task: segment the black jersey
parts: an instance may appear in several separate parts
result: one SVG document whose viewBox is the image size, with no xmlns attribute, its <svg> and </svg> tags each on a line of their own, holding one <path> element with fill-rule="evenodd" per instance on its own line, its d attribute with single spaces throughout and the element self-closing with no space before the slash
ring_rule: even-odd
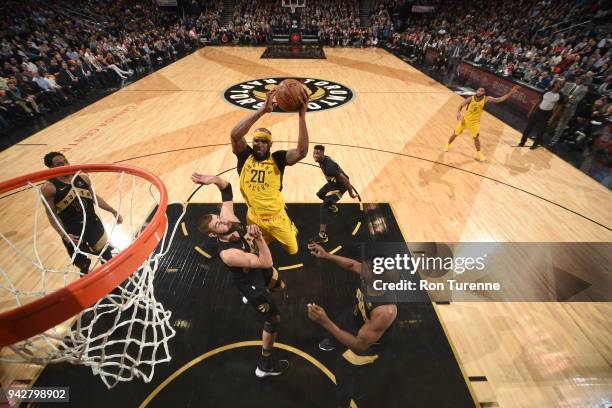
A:
<svg viewBox="0 0 612 408">
<path fill-rule="evenodd" d="M 343 175 L 347 178 L 349 177 L 332 158 L 328 156 L 324 156 L 323 160 L 318 163 L 327 181 L 333 185 L 338 188 L 343 188 L 344 184 L 339 180 L 339 176 Z"/>
<path fill-rule="evenodd" d="M 274 301 L 270 298 L 267 290 L 271 290 L 280 286 L 280 282 L 278 271 L 274 268 L 260 268 L 250 269 L 239 267 L 232 267 L 225 265 L 232 273 L 235 285 L 243 294 L 254 308 L 259 312 L 265 314 L 275 315 L 279 313 Z M 237 249 L 247 253 L 258 254 L 258 249 L 256 244 L 251 236 L 247 234 L 245 235 L 240 235 L 240 239 L 231 242 L 225 241 L 219 241 L 219 252 L 229 249 Z M 263 307 L 260 305 L 268 305 Z"/>
<path fill-rule="evenodd" d="M 389 301 L 373 302 L 371 301 L 376 299 L 372 296 L 364 296 L 364 295 L 360 288 L 357 288 L 355 294 L 355 304 L 353 312 L 355 325 L 360 329 L 364 324 L 370 320 L 372 311 L 377 307 L 392 304 L 396 304 L 396 302 Z M 385 332 L 378 342 L 378 343 L 382 343 L 389 337 L 393 324 L 385 331 Z"/>
<path fill-rule="evenodd" d="M 55 186 L 56 190 L 54 200 L 56 213 L 67 232 L 80 231 L 84 218 L 86 218 L 86 223 L 93 222 L 98 219 L 95 213 L 95 206 L 94 199 L 88 185 L 83 178 L 77 176 L 72 184 L 66 183 L 56 178 L 48 180 Z"/>
<path fill-rule="evenodd" d="M 258 249 L 253 239 L 250 235 L 243 235 L 241 234 L 239 239 L 235 241 L 218 241 L 219 249 L 219 253 L 225 250 L 230 249 L 237 249 L 247 253 L 258 254 Z M 229 270 L 236 275 L 242 275 L 249 271 L 244 268 L 238 267 L 232 267 L 228 266 Z"/>
</svg>

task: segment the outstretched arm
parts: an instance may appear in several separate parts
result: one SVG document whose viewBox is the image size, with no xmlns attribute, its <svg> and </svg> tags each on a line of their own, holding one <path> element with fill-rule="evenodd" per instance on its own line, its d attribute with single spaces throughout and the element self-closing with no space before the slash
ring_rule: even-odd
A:
<svg viewBox="0 0 612 408">
<path fill-rule="evenodd" d="M 519 85 L 515 85 L 508 93 L 500 97 L 488 97 L 486 101 L 488 103 L 493 103 L 495 104 L 504 102 L 508 99 L 519 89 Z"/>
<path fill-rule="evenodd" d="M 350 349 L 357 352 L 363 352 L 379 340 L 394 321 L 397 315 L 397 309 L 395 305 L 386 305 L 377 307 L 373 310 L 369 321 L 362 326 L 356 336 L 339 328 L 327 315 L 323 308 L 313 303 L 308 305 L 308 317 L 315 322 L 319 324 L 338 340 L 341 343 Z"/>
<path fill-rule="evenodd" d="M 197 184 L 208 185 L 213 184 L 217 186 L 221 193 L 222 201 L 220 216 L 225 219 L 237 222 L 240 220 L 235 216 L 233 206 L 233 194 L 231 184 L 219 176 L 196 173 L 192 173 L 191 180 Z"/>
<path fill-rule="evenodd" d="M 256 111 L 250 114 L 238 122 L 232 130 L 231 133 L 232 153 L 236 154 L 241 153 L 247 146 L 245 136 L 256 121 L 265 114 L 271 112 L 273 108 L 273 101 L 276 91 L 271 91 L 266 94 L 266 100 L 263 106 Z"/>
<path fill-rule="evenodd" d="M 295 164 L 306 157 L 308 153 L 309 139 L 305 117 L 308 106 L 308 96 L 305 90 L 302 94 L 302 106 L 299 113 L 299 130 L 297 148 L 288 150 L 286 155 L 287 165 L 291 166 Z"/>
<path fill-rule="evenodd" d="M 353 272 L 359 274 L 361 273 L 361 263 L 352 259 L 340 256 L 334 255 L 329 253 L 323 248 L 317 244 L 308 244 L 308 248 L 313 256 L 317 257 L 317 258 L 329 260 L 342 268 Z"/>
</svg>

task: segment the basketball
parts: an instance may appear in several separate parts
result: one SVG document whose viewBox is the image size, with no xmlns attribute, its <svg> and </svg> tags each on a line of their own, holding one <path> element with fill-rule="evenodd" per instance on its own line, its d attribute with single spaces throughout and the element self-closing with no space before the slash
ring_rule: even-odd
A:
<svg viewBox="0 0 612 408">
<path fill-rule="evenodd" d="M 303 95 L 306 93 L 302 83 L 294 79 L 286 79 L 280 83 L 277 89 L 276 100 L 277 105 L 283 110 L 287 112 L 298 112 L 302 105 Z"/>
<path fill-rule="evenodd" d="M 612 407 L 612 349 L 610 317 L 612 309 L 612 133 L 612 55 L 611 0 L 461 0 L 11 0 L 0 2 L 0 134 L 0 401 L 0 408 L 16 402 L 65 403 L 89 408 L 174 406 L 404 408 L 408 405 L 438 407 Z"/>
</svg>

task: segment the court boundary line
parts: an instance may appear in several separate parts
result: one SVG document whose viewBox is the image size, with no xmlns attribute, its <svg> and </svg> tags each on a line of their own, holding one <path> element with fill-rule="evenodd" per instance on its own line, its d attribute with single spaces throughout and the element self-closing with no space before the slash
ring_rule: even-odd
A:
<svg viewBox="0 0 612 408">
<path fill-rule="evenodd" d="M 569 208 L 561 204 L 524 189 L 486 175 L 469 170 L 446 163 L 409 154 L 382 149 L 353 145 L 321 141 L 312 141 L 310 143 L 353 148 L 379 152 L 428 162 L 434 164 L 440 165 L 466 173 L 491 181 L 498 183 L 524 193 L 560 208 L 580 217 L 609 231 L 612 232 L 612 227 L 607 226 L 600 222 Z M 202 145 L 164 151 L 142 155 L 120 160 L 114 162 L 115 164 L 153 156 L 195 149 L 223 146 L 228 146 L 232 143 L 217 143 L 219 144 Z M 297 141 L 284 141 L 280 140 L 276 143 L 297 143 Z M 318 167 L 310 163 L 299 162 L 297 163 Z M 7 197 L 3 195 L 0 199 Z M 232 169 L 224 171 L 222 174 Z"/>
<path fill-rule="evenodd" d="M 602 223 L 591 218 L 561 204 L 524 189 L 486 175 L 449 164 L 422 157 L 399 152 L 395 152 L 388 150 L 361 146 L 319 141 L 311 141 L 311 143 L 353 148 L 367 150 L 415 159 L 443 166 L 460 171 L 491 181 L 498 183 L 524 193 L 553 205 L 582 218 L 611 232 L 612 228 L 607 226 Z M 112 162 L 117 164 L 139 159 L 160 155 L 190 150 L 232 145 L 230 143 L 217 143 L 219 144 L 201 145 L 163 151 L 132 157 Z M 27 187 L 2 196 L 0 196 L 0 200 L 16 194 L 31 189 Z M 284 141 L 280 140 L 276 143 L 298 143 L 295 141 Z M 319 167 L 311 163 L 297 162 L 300 164 Z M 235 167 L 224 171 L 222 174 L 236 168 Z"/>
</svg>

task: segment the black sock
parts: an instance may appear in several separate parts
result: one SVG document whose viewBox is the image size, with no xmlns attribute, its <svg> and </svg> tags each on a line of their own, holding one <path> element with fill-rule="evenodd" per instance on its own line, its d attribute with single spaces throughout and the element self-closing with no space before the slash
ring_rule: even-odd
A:
<svg viewBox="0 0 612 408">
<path fill-rule="evenodd" d="M 273 349 L 267 350 L 262 348 L 262 353 L 260 359 L 260 367 L 267 370 L 272 369 L 273 353 Z"/>
</svg>

